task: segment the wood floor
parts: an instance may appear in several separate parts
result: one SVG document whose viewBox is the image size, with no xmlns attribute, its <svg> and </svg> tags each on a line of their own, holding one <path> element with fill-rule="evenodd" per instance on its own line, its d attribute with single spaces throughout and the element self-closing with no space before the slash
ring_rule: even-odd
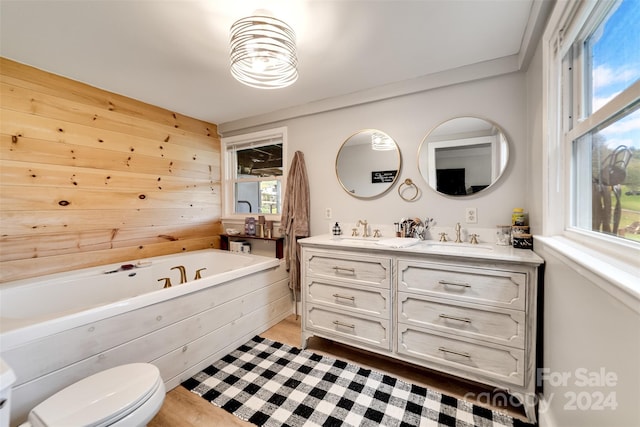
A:
<svg viewBox="0 0 640 427">
<path fill-rule="evenodd" d="M 311 351 L 358 364 L 381 372 L 385 372 L 403 380 L 427 387 L 444 393 L 459 398 L 470 392 L 477 394 L 483 393 L 490 393 L 491 389 L 456 379 L 392 359 L 379 356 L 319 338 L 314 337 L 309 340 L 307 349 Z M 180 386 L 167 393 L 164 403 L 160 411 L 149 423 L 149 427 L 174 427 L 249 426 L 253 425 L 239 419 Z M 292 315 L 260 335 L 266 338 L 298 347 L 300 346 L 300 321 Z M 506 408 L 502 407 L 498 409 L 525 421 L 524 412 L 519 408 Z"/>
</svg>

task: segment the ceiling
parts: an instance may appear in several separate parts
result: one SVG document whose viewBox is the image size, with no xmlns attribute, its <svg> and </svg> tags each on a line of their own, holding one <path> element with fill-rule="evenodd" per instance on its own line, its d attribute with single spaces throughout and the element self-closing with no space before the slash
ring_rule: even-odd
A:
<svg viewBox="0 0 640 427">
<path fill-rule="evenodd" d="M 0 55 L 13 60 L 189 116 L 224 126 L 257 118 L 295 116 L 311 106 L 328 109 L 424 89 L 421 83 L 426 78 L 477 64 L 510 59 L 511 69 L 525 69 L 540 36 L 552 0 L 290 0 L 284 1 L 224 0 L 0 0 Z M 266 9 L 293 27 L 297 36 L 299 80 L 290 87 L 274 90 L 253 89 L 236 82 L 229 73 L 229 28 L 235 20 L 251 14 L 258 9 Z"/>
</svg>

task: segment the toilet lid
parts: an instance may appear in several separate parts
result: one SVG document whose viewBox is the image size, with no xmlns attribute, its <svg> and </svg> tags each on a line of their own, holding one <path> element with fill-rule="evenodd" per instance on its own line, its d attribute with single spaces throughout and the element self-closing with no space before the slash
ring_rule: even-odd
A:
<svg viewBox="0 0 640 427">
<path fill-rule="evenodd" d="M 115 367 L 98 373 L 77 382 L 64 389 L 47 399 L 32 410 L 30 416 L 35 416 L 44 426 L 98 426 L 114 422 L 130 413 L 145 402 L 153 393 L 162 380 L 158 369 L 153 365 L 145 363 L 135 363 Z"/>
</svg>

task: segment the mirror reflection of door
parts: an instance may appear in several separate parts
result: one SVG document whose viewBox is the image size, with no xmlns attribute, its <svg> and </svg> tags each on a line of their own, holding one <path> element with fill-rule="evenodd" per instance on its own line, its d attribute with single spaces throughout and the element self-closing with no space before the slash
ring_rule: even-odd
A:
<svg viewBox="0 0 640 427">
<path fill-rule="evenodd" d="M 501 175 L 506 167 L 508 159 L 508 144 L 505 136 L 499 127 L 490 121 L 473 117 L 462 117 L 449 120 L 437 126 L 424 138 L 419 150 L 418 165 L 423 177 L 428 183 L 430 187 L 442 194 L 453 196 L 464 196 L 477 193 L 491 186 Z"/>
</svg>

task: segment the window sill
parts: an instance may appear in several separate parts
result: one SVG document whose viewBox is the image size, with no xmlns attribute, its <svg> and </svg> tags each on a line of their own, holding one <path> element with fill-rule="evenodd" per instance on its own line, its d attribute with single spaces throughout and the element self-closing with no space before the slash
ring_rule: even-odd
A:
<svg viewBox="0 0 640 427">
<path fill-rule="evenodd" d="M 279 214 L 270 214 L 248 213 L 242 214 L 232 214 L 223 216 L 220 220 L 224 223 L 240 223 L 244 224 L 246 218 L 251 217 L 258 218 L 258 216 L 264 216 L 266 220 L 274 221 L 274 223 L 280 223 L 281 217 Z"/>
<path fill-rule="evenodd" d="M 535 236 L 536 244 L 541 243 L 542 247 L 555 255 L 576 272 L 591 281 L 603 290 L 629 307 L 640 315 L 640 265 L 636 263 L 627 263 L 589 248 L 565 237 L 557 236 L 546 237 L 540 236 Z"/>
</svg>

